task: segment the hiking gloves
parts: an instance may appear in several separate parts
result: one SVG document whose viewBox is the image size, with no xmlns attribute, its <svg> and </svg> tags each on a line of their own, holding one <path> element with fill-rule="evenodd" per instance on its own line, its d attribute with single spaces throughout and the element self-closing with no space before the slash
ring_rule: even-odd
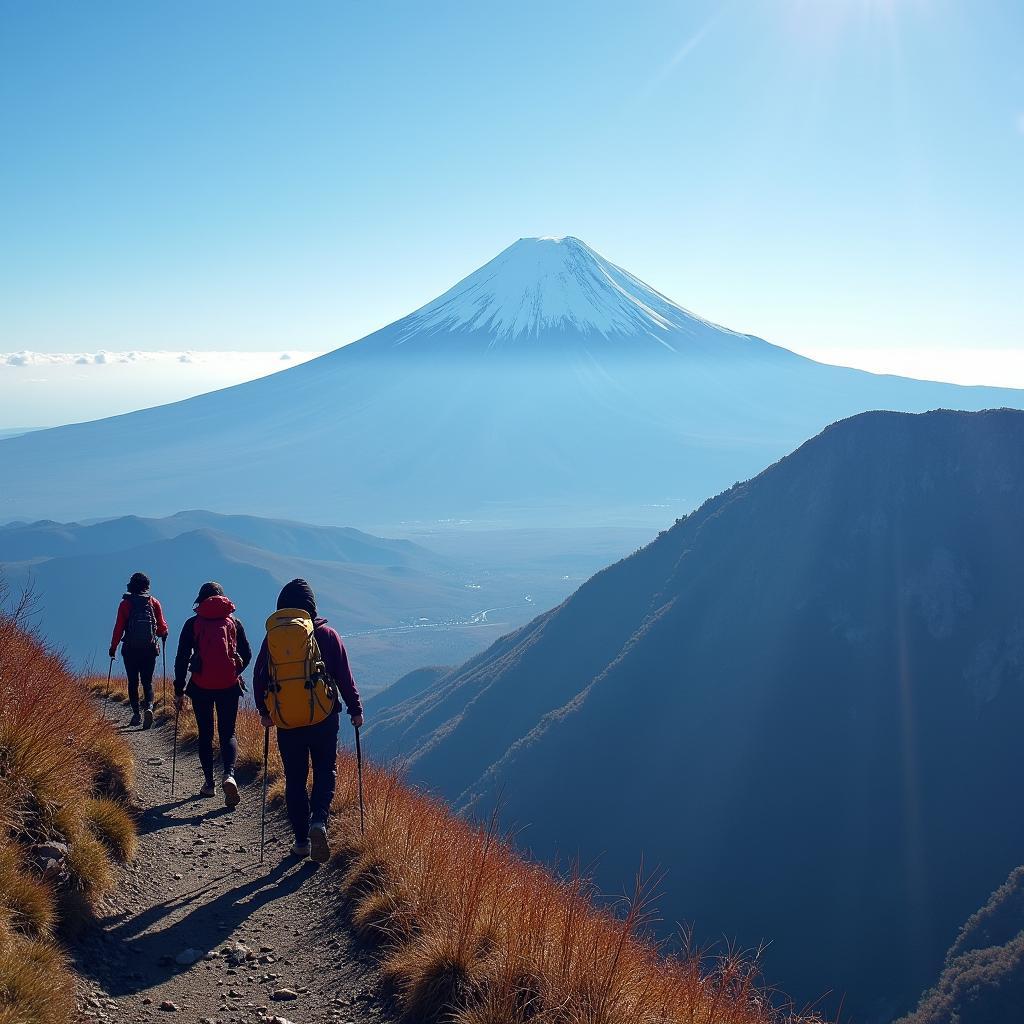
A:
<svg viewBox="0 0 1024 1024">
<path fill-rule="evenodd" d="M 108 654 L 110 659 L 114 659 L 116 655 L 116 647 L 112 645 L 109 649 Z"/>
</svg>

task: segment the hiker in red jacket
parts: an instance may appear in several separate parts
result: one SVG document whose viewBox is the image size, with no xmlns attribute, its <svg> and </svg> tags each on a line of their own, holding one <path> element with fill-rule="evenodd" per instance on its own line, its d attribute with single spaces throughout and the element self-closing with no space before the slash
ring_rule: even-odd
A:
<svg viewBox="0 0 1024 1024">
<path fill-rule="evenodd" d="M 202 584 L 194 604 L 197 613 L 185 623 L 180 634 L 175 663 L 175 708 L 180 713 L 186 696 L 190 699 L 197 723 L 199 754 L 205 778 L 200 797 L 215 796 L 213 749 L 213 737 L 215 712 L 223 770 L 222 785 L 226 807 L 233 808 L 240 802 L 239 789 L 234 773 L 237 749 L 235 730 L 239 700 L 245 689 L 241 674 L 251 661 L 251 650 L 242 623 L 232 615 L 236 607 L 225 595 L 222 585 L 213 581 Z"/>
<path fill-rule="evenodd" d="M 153 707 L 154 703 L 153 678 L 160 641 L 166 642 L 168 627 L 159 601 L 149 593 L 151 582 L 147 574 L 137 572 L 132 575 L 119 605 L 108 654 L 111 659 L 115 657 L 118 644 L 122 645 L 122 654 L 128 681 L 128 693 L 132 714 L 130 726 L 142 725 L 143 729 L 149 729 L 153 722 Z M 143 689 L 144 709 L 140 717 L 139 689 L 140 681 Z"/>
</svg>

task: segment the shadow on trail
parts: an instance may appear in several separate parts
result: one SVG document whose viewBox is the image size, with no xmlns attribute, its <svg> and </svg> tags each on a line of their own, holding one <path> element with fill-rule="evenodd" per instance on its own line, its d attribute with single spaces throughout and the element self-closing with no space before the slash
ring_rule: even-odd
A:
<svg viewBox="0 0 1024 1024">
<path fill-rule="evenodd" d="M 196 827 L 206 822 L 229 816 L 234 812 L 224 806 L 209 808 L 210 800 L 190 794 L 183 797 L 174 799 L 146 808 L 140 815 L 138 821 L 140 834 L 151 834 L 167 828 L 172 828 L 180 825 Z M 194 814 L 187 816 L 176 816 L 171 812 L 188 804 L 196 804 L 200 809 Z"/>
<path fill-rule="evenodd" d="M 97 981 L 113 997 L 134 994 L 188 971 L 189 967 L 167 961 L 190 947 L 204 952 L 216 950 L 233 939 L 238 928 L 255 911 L 266 904 L 294 893 L 318 870 L 315 864 L 286 859 L 253 878 L 231 871 L 204 881 L 200 886 L 155 905 L 139 914 L 109 922 L 103 938 L 104 956 L 86 957 L 78 965 L 79 972 Z M 189 907 L 188 913 L 165 928 L 142 934 L 164 918 L 178 913 Z M 209 900 L 207 896 L 232 876 L 238 878 L 240 883 Z M 248 864 L 242 869 L 247 872 L 262 870 L 258 864 Z M 225 961 L 219 960 L 220 970 L 226 969 Z"/>
</svg>

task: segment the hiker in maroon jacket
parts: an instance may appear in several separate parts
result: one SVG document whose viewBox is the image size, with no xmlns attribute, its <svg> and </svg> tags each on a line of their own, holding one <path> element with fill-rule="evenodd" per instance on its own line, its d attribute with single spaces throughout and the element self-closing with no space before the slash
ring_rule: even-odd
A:
<svg viewBox="0 0 1024 1024">
<path fill-rule="evenodd" d="M 199 754 L 205 778 L 200 795 L 207 798 L 215 795 L 213 752 L 213 736 L 215 711 L 223 771 L 222 785 L 226 807 L 233 808 L 240 802 L 239 790 L 234 771 L 237 754 L 236 723 L 239 700 L 244 690 L 241 674 L 251 661 L 251 649 L 241 622 L 233 616 L 235 605 L 226 597 L 222 586 L 214 581 L 202 584 L 195 601 L 196 614 L 185 622 L 180 635 L 175 662 L 175 707 L 180 712 L 186 696 L 190 699 L 197 723 Z"/>
<path fill-rule="evenodd" d="M 286 808 L 295 838 L 291 853 L 301 858 L 309 856 L 317 863 L 325 863 L 331 855 L 326 831 L 336 786 L 336 763 L 340 716 L 338 703 L 327 718 L 317 724 L 287 729 L 277 728 L 277 740 L 285 775 Z M 363 724 L 362 706 L 342 639 L 323 617 L 317 617 L 315 597 L 309 584 L 304 579 L 294 579 L 282 589 L 277 602 L 277 609 L 303 609 L 314 619 L 314 634 L 328 677 L 334 682 L 354 726 L 358 728 Z M 270 677 L 266 637 L 256 660 L 253 678 L 255 699 L 264 727 L 269 729 L 273 724 L 264 707 Z M 306 790 L 311 763 L 313 776 L 311 793 Z"/>
<path fill-rule="evenodd" d="M 149 594 L 151 582 L 148 576 L 140 571 L 132 575 L 119 605 L 108 654 L 111 659 L 115 659 L 117 647 L 120 642 L 128 683 L 128 693 L 132 714 L 130 726 L 142 725 L 144 730 L 152 726 L 154 700 L 153 679 L 160 640 L 166 642 L 168 627 L 159 601 Z M 140 717 L 139 687 L 142 683 L 144 707 Z"/>
</svg>

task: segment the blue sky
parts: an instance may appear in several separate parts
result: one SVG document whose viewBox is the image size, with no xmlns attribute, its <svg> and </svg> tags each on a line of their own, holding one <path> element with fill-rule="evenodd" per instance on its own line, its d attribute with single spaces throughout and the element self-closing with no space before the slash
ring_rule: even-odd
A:
<svg viewBox="0 0 1024 1024">
<path fill-rule="evenodd" d="M 91 352 L 99 349 L 324 350 L 361 336 L 432 298 L 521 235 L 573 234 L 699 314 L 814 355 L 880 351 L 901 370 L 996 358 L 1012 369 L 1024 346 L 1024 6 L 1017 0 L 803 0 L 460 3 L 65 2 L 0 0 L 0 351 Z"/>
</svg>

